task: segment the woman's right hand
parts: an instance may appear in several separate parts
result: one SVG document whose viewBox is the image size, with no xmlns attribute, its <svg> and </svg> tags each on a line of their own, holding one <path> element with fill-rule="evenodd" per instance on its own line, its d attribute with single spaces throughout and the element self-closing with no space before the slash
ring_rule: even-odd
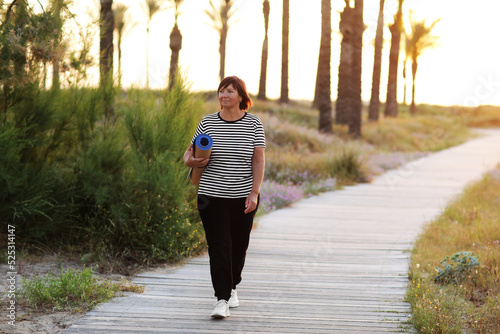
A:
<svg viewBox="0 0 500 334">
<path fill-rule="evenodd" d="M 187 166 L 192 168 L 195 167 L 204 167 L 208 164 L 209 158 L 195 158 L 193 152 L 193 146 L 191 143 L 184 155 L 184 162 Z"/>
</svg>

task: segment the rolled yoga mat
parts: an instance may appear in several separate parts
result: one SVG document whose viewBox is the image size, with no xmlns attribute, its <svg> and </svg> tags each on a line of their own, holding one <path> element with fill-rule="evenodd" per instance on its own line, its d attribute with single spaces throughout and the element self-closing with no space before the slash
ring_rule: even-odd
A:
<svg viewBox="0 0 500 334">
<path fill-rule="evenodd" d="M 199 134 L 196 138 L 193 144 L 193 153 L 195 158 L 209 158 L 210 156 L 213 143 L 213 139 L 207 134 Z M 196 185 L 200 185 L 199 184 L 204 167 L 195 167 L 191 169 L 190 176 L 190 182 Z"/>
</svg>

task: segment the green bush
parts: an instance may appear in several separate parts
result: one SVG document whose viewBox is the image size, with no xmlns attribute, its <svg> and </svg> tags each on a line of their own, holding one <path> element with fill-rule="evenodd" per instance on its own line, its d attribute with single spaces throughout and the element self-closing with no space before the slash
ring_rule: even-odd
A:
<svg viewBox="0 0 500 334">
<path fill-rule="evenodd" d="M 474 253 L 470 252 L 460 252 L 454 254 L 450 257 L 446 257 L 441 263 L 441 267 L 437 269 L 437 274 L 434 279 L 435 283 L 450 284 L 460 284 L 466 280 L 471 280 L 475 276 L 473 270 L 481 265 L 478 258 Z"/>
<path fill-rule="evenodd" d="M 35 277 L 29 280 L 23 278 L 23 282 L 21 292 L 22 297 L 30 307 L 37 308 L 47 307 L 54 308 L 60 311 L 73 308 L 76 308 L 82 311 L 87 311 L 93 309 L 97 304 L 105 302 L 113 298 L 119 290 L 119 285 L 106 280 L 101 282 L 94 276 L 91 268 L 87 268 L 81 271 L 77 271 L 71 269 L 63 270 L 59 276 L 51 273 L 45 276 Z"/>
<path fill-rule="evenodd" d="M 9 107 L 0 123 L 0 220 L 15 224 L 21 238 L 19 246 L 33 246 L 54 249 L 76 244 L 81 246 L 83 252 L 91 251 L 99 261 L 116 260 L 152 261 L 177 259 L 197 251 L 202 244 L 203 231 L 196 215 L 194 187 L 190 186 L 182 157 L 203 111 L 199 101 L 179 80 L 173 90 L 154 95 L 138 90 L 131 90 L 125 98 L 117 99 L 116 89 L 111 86 L 98 88 L 78 88 L 43 90 L 36 82 L 13 89 L 21 100 Z"/>
<path fill-rule="evenodd" d="M 138 90 L 130 90 L 126 99 L 117 105 L 116 112 L 120 119 L 118 123 L 119 131 L 96 142 L 96 148 L 88 151 L 79 180 L 86 196 L 88 225 L 92 249 L 99 257 L 119 256 L 137 261 L 145 261 L 177 259 L 197 251 L 202 244 L 203 231 L 195 214 L 193 187 L 188 184 L 187 169 L 183 163 L 182 157 L 200 117 L 200 104 L 179 82 L 172 90 L 159 97 L 154 94 Z"/>
<path fill-rule="evenodd" d="M 359 152 L 354 149 L 347 147 L 345 147 L 340 153 L 330 159 L 328 163 L 328 167 L 331 177 L 335 177 L 340 183 L 348 183 L 365 182 L 369 179 L 366 170 L 366 168 L 361 159 Z"/>
</svg>

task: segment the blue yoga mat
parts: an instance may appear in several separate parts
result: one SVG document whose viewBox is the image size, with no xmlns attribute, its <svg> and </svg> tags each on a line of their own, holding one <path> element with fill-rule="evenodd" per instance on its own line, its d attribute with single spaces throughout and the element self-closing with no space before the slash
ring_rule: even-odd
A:
<svg viewBox="0 0 500 334">
<path fill-rule="evenodd" d="M 213 144 L 213 140 L 211 136 L 207 134 L 201 134 L 196 137 L 193 147 L 196 153 L 196 150 L 201 150 L 206 151 L 211 149 Z"/>
<path fill-rule="evenodd" d="M 207 134 L 199 134 L 195 139 L 193 146 L 193 153 L 194 157 L 198 158 L 202 157 L 203 158 L 209 158 L 213 144 L 213 140 L 211 136 Z M 199 184 L 204 167 L 198 167 L 196 168 L 192 168 L 190 172 L 190 182 L 196 185 L 200 185 Z"/>
</svg>

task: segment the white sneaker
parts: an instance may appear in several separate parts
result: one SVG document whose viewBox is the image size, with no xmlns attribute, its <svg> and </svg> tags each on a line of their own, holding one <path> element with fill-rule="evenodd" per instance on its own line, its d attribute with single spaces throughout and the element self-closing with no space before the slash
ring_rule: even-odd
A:
<svg viewBox="0 0 500 334">
<path fill-rule="evenodd" d="M 230 316 L 229 308 L 228 303 L 226 300 L 221 299 L 214 304 L 215 307 L 211 314 L 211 317 L 218 318 L 224 318 Z"/>
<path fill-rule="evenodd" d="M 234 289 L 232 289 L 231 294 L 231 296 L 228 302 L 229 309 L 230 308 L 234 308 L 239 306 L 239 302 L 237 294 L 237 291 Z"/>
</svg>

